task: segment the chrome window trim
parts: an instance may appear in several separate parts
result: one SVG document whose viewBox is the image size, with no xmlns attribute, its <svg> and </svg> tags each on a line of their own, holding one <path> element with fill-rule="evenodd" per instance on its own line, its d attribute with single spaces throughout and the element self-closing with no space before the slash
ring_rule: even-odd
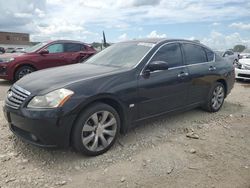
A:
<svg viewBox="0 0 250 188">
<path fill-rule="evenodd" d="M 210 61 L 208 62 L 204 62 L 192 64 L 184 65 L 187 67 L 200 65 L 213 63 L 216 61 Z"/>
<path fill-rule="evenodd" d="M 198 63 L 188 64 L 186 64 L 186 66 L 190 66 L 191 64 L 191 66 L 196 65 L 208 63 L 215 62 L 215 52 L 212 50 L 201 44 L 200 45 L 198 44 L 193 43 L 188 41 L 184 41 L 181 43 L 186 43 L 198 46 L 204 48 L 205 48 L 213 52 L 214 55 L 212 56 L 214 56 L 212 61 Z M 206 54 L 207 55 L 206 51 L 204 50 Z"/>
<path fill-rule="evenodd" d="M 192 43 L 194 42 L 184 41 L 174 41 L 172 42 L 168 42 L 161 45 L 154 53 L 150 58 L 142 69 L 140 73 L 140 75 L 143 75 L 143 71 L 144 71 L 146 67 L 152 59 L 154 56 L 163 46 L 174 43 L 179 43 L 179 44 L 183 43 L 187 43 L 199 46 L 199 47 L 206 48 L 214 53 L 214 57 L 212 61 L 206 62 L 197 63 L 191 64 L 185 64 L 181 66 L 172 67 L 167 70 L 173 70 L 175 69 L 188 67 L 193 66 L 204 64 L 213 63 L 215 62 L 215 52 L 204 46 L 202 45 Z M 155 73 L 164 71 L 165 70 L 161 70 L 157 71 L 153 71 L 152 73 Z M 207 52 L 204 49 L 205 53 Z"/>
<path fill-rule="evenodd" d="M 166 70 L 159 70 L 151 72 L 149 73 L 152 74 L 164 71 L 173 70 L 181 68 L 185 68 L 187 66 L 184 65 L 182 66 L 172 67 Z"/>
<path fill-rule="evenodd" d="M 155 55 L 162 47 L 168 44 L 177 43 L 176 41 L 174 42 L 168 42 L 161 45 L 153 54 L 150 58 L 142 69 L 140 73 L 140 75 L 143 75 L 143 72 L 146 67 Z M 155 70 L 154 72 L 156 72 Z"/>
</svg>

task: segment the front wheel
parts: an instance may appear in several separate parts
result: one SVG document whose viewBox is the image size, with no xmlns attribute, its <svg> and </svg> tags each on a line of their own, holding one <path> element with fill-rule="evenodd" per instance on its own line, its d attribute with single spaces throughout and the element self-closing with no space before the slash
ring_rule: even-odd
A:
<svg viewBox="0 0 250 188">
<path fill-rule="evenodd" d="M 20 79 L 26 75 L 31 73 L 35 71 L 36 70 L 32 67 L 28 66 L 23 66 L 19 68 L 18 68 L 15 74 L 15 79 L 14 77 L 15 81 L 16 81 Z"/>
<path fill-rule="evenodd" d="M 222 106 L 224 102 L 225 96 L 225 88 L 223 84 L 219 82 L 217 82 L 213 84 L 210 91 L 206 102 L 204 106 L 202 107 L 207 111 L 211 112 L 215 112 L 219 111 Z"/>
<path fill-rule="evenodd" d="M 106 104 L 102 103 L 95 103 L 81 113 L 74 127 L 72 137 L 72 143 L 74 148 L 78 151 L 86 155 L 93 156 L 99 155 L 107 151 L 111 148 L 115 141 L 118 135 L 120 128 L 120 119 L 118 114 L 116 110 L 112 107 Z"/>
</svg>

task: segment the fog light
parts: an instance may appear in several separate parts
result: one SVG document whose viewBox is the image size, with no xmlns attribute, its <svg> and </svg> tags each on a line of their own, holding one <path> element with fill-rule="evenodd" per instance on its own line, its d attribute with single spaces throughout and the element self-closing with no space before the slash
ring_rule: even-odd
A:
<svg viewBox="0 0 250 188">
<path fill-rule="evenodd" d="M 2 75 L 6 75 L 7 71 L 6 67 L 1 67 L 0 70 L 0 74 Z"/>
<path fill-rule="evenodd" d="M 38 139 L 35 135 L 31 134 L 31 138 L 35 141 L 38 141 Z"/>
</svg>

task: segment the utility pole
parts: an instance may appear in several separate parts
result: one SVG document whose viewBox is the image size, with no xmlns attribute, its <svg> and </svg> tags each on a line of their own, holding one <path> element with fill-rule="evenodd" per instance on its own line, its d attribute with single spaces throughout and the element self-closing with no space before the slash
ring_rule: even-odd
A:
<svg viewBox="0 0 250 188">
<path fill-rule="evenodd" d="M 103 45 L 105 49 L 107 46 L 107 44 L 105 34 L 103 30 Z"/>
</svg>

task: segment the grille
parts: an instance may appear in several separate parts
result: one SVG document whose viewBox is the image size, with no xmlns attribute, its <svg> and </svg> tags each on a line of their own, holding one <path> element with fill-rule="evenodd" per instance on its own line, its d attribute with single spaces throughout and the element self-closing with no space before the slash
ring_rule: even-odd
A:
<svg viewBox="0 0 250 188">
<path fill-rule="evenodd" d="M 247 74 L 238 74 L 239 77 L 243 77 L 250 78 L 250 73 L 249 75 Z"/>
<path fill-rule="evenodd" d="M 250 70 L 250 66 L 248 65 L 244 65 L 244 67 L 246 70 Z"/>
<path fill-rule="evenodd" d="M 5 103 L 6 105 L 14 109 L 19 109 L 19 108 L 25 100 L 31 93 L 20 87 L 16 85 L 13 85 L 10 89 L 7 94 L 7 97 Z"/>
<path fill-rule="evenodd" d="M 0 67 L 0 75 L 6 75 L 6 68 L 4 67 Z"/>
</svg>

